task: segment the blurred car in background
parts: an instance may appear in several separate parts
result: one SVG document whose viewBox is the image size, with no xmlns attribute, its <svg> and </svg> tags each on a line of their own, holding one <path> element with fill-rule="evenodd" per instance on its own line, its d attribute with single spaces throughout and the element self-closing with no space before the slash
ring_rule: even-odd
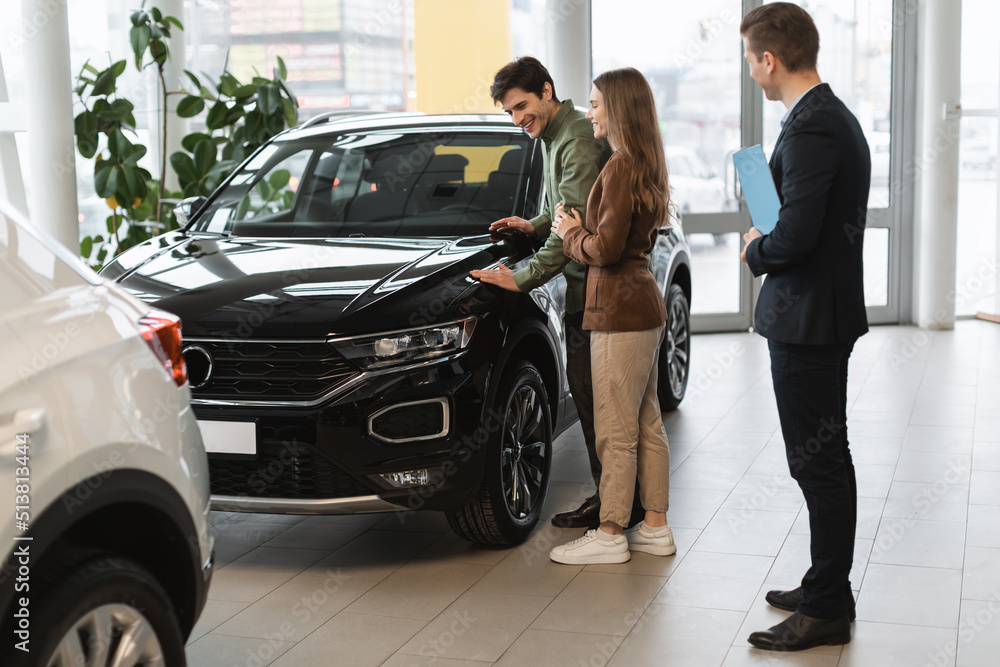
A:
<svg viewBox="0 0 1000 667">
<path fill-rule="evenodd" d="M 698 155 L 694 150 L 683 146 L 670 145 L 665 147 L 671 193 L 676 209 L 682 216 L 691 213 L 709 213 L 735 210 L 735 201 L 728 195 L 724 182 Z"/>
<path fill-rule="evenodd" d="M 185 665 L 184 645 L 205 603 L 213 565 L 213 540 L 208 530 L 209 494 L 207 460 L 199 430 L 189 403 L 190 394 L 180 346 L 180 322 L 175 316 L 155 310 L 95 274 L 76 257 L 0 203 L 0 366 L 6 370 L 0 377 L 0 494 L 8 510 L 0 518 L 0 635 L 0 663 L 6 667 L 26 665 Z"/>
<path fill-rule="evenodd" d="M 736 210 L 736 201 L 730 197 L 724 182 L 698 155 L 694 150 L 683 146 L 667 145 L 665 149 L 671 193 L 675 209 L 682 216 L 693 213 L 712 213 Z M 724 244 L 726 238 L 726 234 L 713 234 L 712 239 L 715 245 Z"/>
</svg>

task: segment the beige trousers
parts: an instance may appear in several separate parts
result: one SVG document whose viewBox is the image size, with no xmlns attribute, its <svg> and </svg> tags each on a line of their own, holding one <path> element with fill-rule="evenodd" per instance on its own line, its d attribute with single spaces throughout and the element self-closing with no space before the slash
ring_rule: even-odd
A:
<svg viewBox="0 0 1000 667">
<path fill-rule="evenodd" d="M 662 325 L 655 329 L 625 332 L 591 331 L 591 356 L 593 380 L 596 447 L 602 466 L 602 473 L 599 492 L 601 501 L 600 520 L 611 521 L 625 528 L 629 521 L 637 474 L 639 480 L 641 500 L 644 508 L 651 511 L 666 512 L 669 504 L 669 449 L 657 396 L 657 361 L 664 330 Z"/>
</svg>

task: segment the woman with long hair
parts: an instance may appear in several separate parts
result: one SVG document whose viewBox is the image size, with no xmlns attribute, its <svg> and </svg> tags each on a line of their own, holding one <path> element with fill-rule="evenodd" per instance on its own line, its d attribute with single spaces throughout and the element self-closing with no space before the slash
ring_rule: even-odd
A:
<svg viewBox="0 0 1000 667">
<path fill-rule="evenodd" d="M 591 331 L 591 351 L 597 451 L 602 464 L 600 526 L 580 538 L 551 550 L 550 559 L 566 564 L 618 563 L 630 560 L 630 550 L 670 556 L 677 551 L 666 518 L 669 496 L 669 450 L 657 396 L 657 360 L 667 315 L 662 296 L 648 264 L 659 228 L 669 221 L 669 191 L 667 171 L 652 92 L 644 76 L 632 67 L 604 72 L 594 80 L 588 113 L 596 138 L 607 137 L 614 152 L 595 182 L 588 199 L 586 227 L 577 211 L 557 211 L 553 230 L 563 239 L 565 255 L 587 266 L 583 328 Z M 637 474 L 645 519 L 627 531 Z"/>
</svg>

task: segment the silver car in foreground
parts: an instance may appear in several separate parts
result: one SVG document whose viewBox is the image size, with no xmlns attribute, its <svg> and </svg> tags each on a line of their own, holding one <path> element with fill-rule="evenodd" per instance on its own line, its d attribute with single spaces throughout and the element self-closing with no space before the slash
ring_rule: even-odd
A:
<svg viewBox="0 0 1000 667">
<path fill-rule="evenodd" d="M 190 392 L 180 349 L 180 323 L 175 316 L 154 310 L 93 273 L 76 258 L 0 203 L 0 404 L 0 586 L 0 665 L 21 665 L 185 665 L 184 644 L 205 603 L 212 570 L 213 541 L 208 530 L 209 490 L 206 453 L 189 402 Z"/>
</svg>

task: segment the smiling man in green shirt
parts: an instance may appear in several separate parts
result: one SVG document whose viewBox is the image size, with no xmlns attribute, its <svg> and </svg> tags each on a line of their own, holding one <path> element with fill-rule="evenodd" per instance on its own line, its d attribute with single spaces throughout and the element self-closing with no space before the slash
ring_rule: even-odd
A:
<svg viewBox="0 0 1000 667">
<path fill-rule="evenodd" d="M 514 216 L 495 221 L 490 227 L 491 232 L 506 228 L 519 230 L 530 236 L 546 237 L 546 242 L 525 267 L 515 272 L 501 264 L 495 270 L 471 271 L 474 278 L 514 292 L 527 292 L 542 285 L 562 273 L 566 278 L 566 298 L 564 322 L 567 352 L 567 377 L 581 423 L 595 485 L 600 483 L 601 465 L 596 453 L 593 417 L 593 396 L 588 332 L 582 329 L 583 295 L 586 267 L 564 256 L 562 238 L 549 232 L 557 206 L 561 203 L 566 210 L 576 209 L 585 220 L 587 199 L 599 172 L 610 156 L 611 150 L 606 140 L 595 140 L 591 123 L 568 99 L 561 103 L 555 95 L 554 84 L 548 71 L 537 59 L 527 56 L 513 60 L 496 73 L 490 93 L 492 97 L 532 139 L 542 139 L 546 198 L 545 207 L 539 215 L 529 220 Z M 555 515 L 553 524 L 563 527 L 596 526 L 599 521 L 600 502 L 596 493 L 575 510 Z M 641 506 L 635 502 L 635 506 L 641 514 Z"/>
</svg>

